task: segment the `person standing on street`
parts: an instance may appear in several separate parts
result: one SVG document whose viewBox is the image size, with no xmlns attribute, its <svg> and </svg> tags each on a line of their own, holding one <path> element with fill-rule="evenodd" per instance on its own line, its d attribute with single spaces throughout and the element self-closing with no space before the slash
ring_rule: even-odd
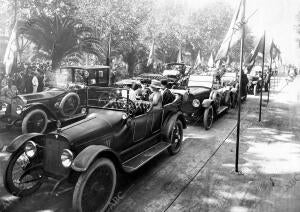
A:
<svg viewBox="0 0 300 212">
<path fill-rule="evenodd" d="M 33 92 L 31 93 L 36 93 L 38 88 L 39 83 L 38 80 L 38 73 L 36 70 L 33 75 L 32 82 Z"/>
</svg>

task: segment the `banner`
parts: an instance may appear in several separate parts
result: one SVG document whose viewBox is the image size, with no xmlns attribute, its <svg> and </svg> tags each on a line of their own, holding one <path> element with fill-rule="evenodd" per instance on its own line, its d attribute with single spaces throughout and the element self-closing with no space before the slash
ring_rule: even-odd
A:
<svg viewBox="0 0 300 212">
<path fill-rule="evenodd" d="M 236 44 L 241 38 L 241 31 L 244 17 L 243 10 L 243 5 L 245 5 L 241 3 L 245 0 L 241 0 L 237 8 L 232 20 L 228 31 L 219 49 L 215 58 L 215 62 L 216 61 L 223 59 L 226 59 L 226 57 L 230 48 Z"/>
<path fill-rule="evenodd" d="M 154 50 L 155 52 L 154 45 L 154 38 L 152 44 L 150 51 L 147 63 L 147 66 L 149 66 L 154 63 Z"/>
<path fill-rule="evenodd" d="M 16 41 L 17 37 L 16 38 L 17 28 L 17 22 L 16 22 L 10 36 L 8 43 L 4 56 L 3 62 L 5 66 L 5 70 L 7 75 L 10 73 L 14 62 L 16 58 L 17 50 L 17 45 Z"/>
</svg>

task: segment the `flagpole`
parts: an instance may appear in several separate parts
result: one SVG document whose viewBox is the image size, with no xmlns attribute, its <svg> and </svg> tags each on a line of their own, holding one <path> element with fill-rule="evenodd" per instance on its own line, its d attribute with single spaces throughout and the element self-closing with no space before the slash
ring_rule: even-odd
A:
<svg viewBox="0 0 300 212">
<path fill-rule="evenodd" d="M 262 87 L 264 83 L 264 67 L 265 51 L 265 32 L 264 30 L 263 45 L 263 54 L 262 69 Z M 261 86 L 260 98 L 260 102 L 259 115 L 259 122 L 261 121 L 261 117 L 262 101 L 262 90 L 263 90 Z"/>
<path fill-rule="evenodd" d="M 237 134 L 236 149 L 236 153 L 235 168 L 235 172 L 239 172 L 238 168 L 239 152 L 240 131 L 240 123 L 241 105 L 241 92 L 242 86 L 241 88 L 242 82 L 243 63 L 244 51 L 244 46 L 245 28 L 245 22 L 244 24 L 245 18 L 245 0 L 242 0 L 243 6 L 243 14 L 241 26 L 242 26 L 242 33 L 240 49 L 240 64 L 239 77 L 239 81 L 238 100 L 238 109 L 237 128 Z"/>
</svg>

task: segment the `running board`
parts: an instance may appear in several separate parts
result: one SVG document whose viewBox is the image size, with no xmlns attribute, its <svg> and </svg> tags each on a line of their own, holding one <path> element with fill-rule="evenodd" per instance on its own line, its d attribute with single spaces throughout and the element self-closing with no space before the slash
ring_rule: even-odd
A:
<svg viewBox="0 0 300 212">
<path fill-rule="evenodd" d="M 171 144 L 166 142 L 159 142 L 153 146 L 137 155 L 134 157 L 126 161 L 122 164 L 123 168 L 126 172 L 132 172 L 136 170 L 142 166 L 153 158 L 161 153 L 169 147 L 171 146 Z"/>
<path fill-rule="evenodd" d="M 219 115 L 225 111 L 228 110 L 228 106 L 220 106 L 217 111 L 217 115 Z"/>
</svg>

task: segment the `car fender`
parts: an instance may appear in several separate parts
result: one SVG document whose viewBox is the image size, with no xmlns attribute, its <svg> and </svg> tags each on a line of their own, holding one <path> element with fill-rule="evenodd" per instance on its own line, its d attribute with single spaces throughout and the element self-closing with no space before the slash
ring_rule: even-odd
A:
<svg viewBox="0 0 300 212">
<path fill-rule="evenodd" d="M 202 107 L 207 108 L 213 104 L 213 100 L 211 99 L 204 99 L 202 103 Z"/>
<path fill-rule="evenodd" d="M 23 134 L 15 138 L 6 149 L 7 152 L 12 153 L 19 149 L 23 144 L 29 140 L 43 136 L 45 134 L 37 133 L 30 133 L 26 134 Z M 36 139 L 35 142 L 39 143 Z"/>
<path fill-rule="evenodd" d="M 22 112 L 22 117 L 23 119 L 26 115 L 26 114 L 35 109 L 41 109 L 45 111 L 48 116 L 48 117 L 56 119 L 58 119 L 55 113 L 52 112 L 48 107 L 41 103 L 31 103 L 27 105 L 26 105 Z"/>
<path fill-rule="evenodd" d="M 118 165 L 122 164 L 121 163 L 119 158 L 115 152 L 110 148 L 106 146 L 102 145 L 90 145 L 84 149 L 77 155 L 72 164 L 72 169 L 78 172 L 83 172 L 87 170 L 93 162 L 94 160 L 100 156 L 106 157 L 112 160 L 112 162 L 119 167 L 122 167 Z"/>
<path fill-rule="evenodd" d="M 161 133 L 163 138 L 165 139 L 169 138 L 167 137 L 169 136 L 174 124 L 177 119 L 181 121 L 183 125 L 183 129 L 185 129 L 187 128 L 187 124 L 183 114 L 181 112 L 177 112 L 177 113 L 170 115 L 164 122 L 162 126 Z"/>
</svg>

